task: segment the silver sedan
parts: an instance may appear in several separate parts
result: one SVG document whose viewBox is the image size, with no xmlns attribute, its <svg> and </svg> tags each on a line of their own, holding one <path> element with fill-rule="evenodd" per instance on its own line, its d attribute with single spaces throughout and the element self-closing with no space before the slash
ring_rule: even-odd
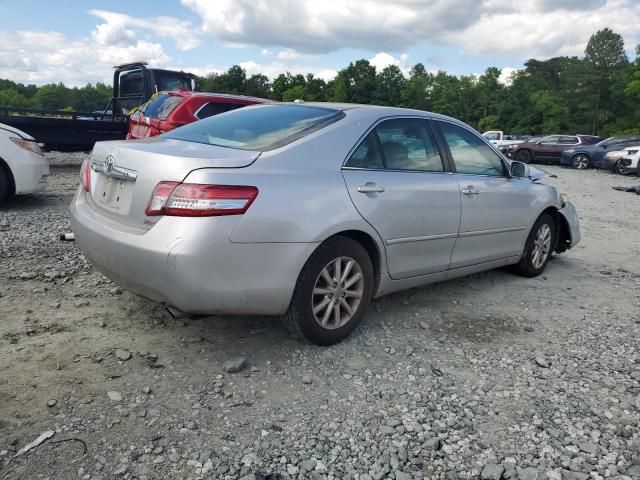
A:
<svg viewBox="0 0 640 480">
<path fill-rule="evenodd" d="M 372 298 L 405 289 L 509 265 L 520 274 L 531 277 L 542 273 L 553 252 L 563 252 L 581 240 L 575 208 L 553 187 L 539 183 L 539 171 L 517 162 L 509 162 L 475 131 L 457 120 L 432 113 L 394 108 L 340 104 L 300 103 L 248 107 L 206 119 L 153 139 L 98 143 L 81 169 L 82 183 L 71 204 L 72 225 L 79 247 L 100 271 L 132 292 L 167 306 L 173 313 L 204 314 L 258 314 L 281 315 L 286 326 L 316 344 L 334 344 L 349 335 L 361 321 Z"/>
</svg>

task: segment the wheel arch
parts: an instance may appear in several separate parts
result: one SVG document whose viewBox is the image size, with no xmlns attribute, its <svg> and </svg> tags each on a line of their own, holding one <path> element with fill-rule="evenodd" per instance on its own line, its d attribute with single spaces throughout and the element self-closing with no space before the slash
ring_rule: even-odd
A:
<svg viewBox="0 0 640 480">
<path fill-rule="evenodd" d="M 554 220 L 556 231 L 556 237 L 553 251 L 557 253 L 561 253 L 567 250 L 571 244 L 571 232 L 570 227 L 564 217 L 555 206 L 550 206 L 543 210 L 537 218 L 539 218 L 544 214 L 549 214 Z"/>
<path fill-rule="evenodd" d="M 375 240 L 369 233 L 359 230 L 349 229 L 351 230 L 345 230 L 335 233 L 323 240 L 321 244 L 335 237 L 341 236 L 349 238 L 357 242 L 365 248 L 372 262 L 374 270 L 374 292 L 377 292 L 380 283 L 383 264 L 383 256 L 384 254 Z"/>
<path fill-rule="evenodd" d="M 0 156 L 0 172 L 5 173 L 9 181 L 9 185 L 10 189 L 9 191 L 9 195 L 15 195 L 16 189 L 15 179 L 11 170 L 9 166 L 4 159 Z"/>
</svg>

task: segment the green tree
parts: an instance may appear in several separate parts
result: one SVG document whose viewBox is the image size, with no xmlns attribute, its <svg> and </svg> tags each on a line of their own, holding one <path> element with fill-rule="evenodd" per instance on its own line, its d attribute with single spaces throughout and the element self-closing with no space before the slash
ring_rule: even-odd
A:
<svg viewBox="0 0 640 480">
<path fill-rule="evenodd" d="M 349 102 L 349 92 L 347 84 L 347 79 L 345 78 L 345 74 L 342 70 L 333 81 L 328 85 L 328 89 L 331 91 L 330 96 L 330 100 L 334 102 Z"/>
<path fill-rule="evenodd" d="M 25 108 L 29 106 L 29 103 L 26 97 L 13 88 L 8 89 L 0 90 L 0 107 L 5 107 L 10 106 L 18 108 Z"/>
<path fill-rule="evenodd" d="M 56 84 L 49 84 L 39 87 L 33 98 L 33 103 L 35 107 L 45 109 L 63 109 L 69 106 L 73 103 L 70 90 L 61 83 Z"/>
<path fill-rule="evenodd" d="M 272 93 L 271 90 L 271 85 L 267 76 L 262 74 L 255 74 L 246 80 L 243 90 L 243 93 L 246 95 L 265 98 L 270 98 Z"/>
<path fill-rule="evenodd" d="M 624 42 L 621 36 L 610 29 L 606 28 L 592 35 L 585 50 L 585 61 L 590 68 L 585 79 L 589 87 L 592 105 L 591 112 L 592 122 L 591 131 L 594 135 L 600 123 L 612 115 L 606 108 L 609 93 L 609 83 L 611 74 L 617 69 L 625 65 L 628 61 L 624 48 Z"/>
<path fill-rule="evenodd" d="M 396 106 L 400 105 L 402 100 L 401 96 L 406 80 L 402 72 L 398 66 L 394 65 L 389 65 L 382 70 L 377 76 L 376 79 L 375 102 L 382 105 L 387 105 Z"/>
<path fill-rule="evenodd" d="M 370 104 L 374 102 L 374 97 L 376 85 L 376 69 L 368 60 L 362 59 L 350 64 L 347 68 L 341 71 L 346 84 L 349 102 L 363 104 Z"/>
<path fill-rule="evenodd" d="M 419 63 L 410 69 L 409 79 L 405 82 L 400 95 L 401 99 L 400 106 L 428 111 L 433 109 L 431 97 L 434 84 L 434 75 L 426 71 L 423 64 Z"/>
<path fill-rule="evenodd" d="M 297 86 L 292 87 L 284 92 L 283 96 L 282 101 L 289 102 L 299 99 L 304 100 L 305 94 L 305 87 L 300 85 L 295 85 Z"/>
</svg>

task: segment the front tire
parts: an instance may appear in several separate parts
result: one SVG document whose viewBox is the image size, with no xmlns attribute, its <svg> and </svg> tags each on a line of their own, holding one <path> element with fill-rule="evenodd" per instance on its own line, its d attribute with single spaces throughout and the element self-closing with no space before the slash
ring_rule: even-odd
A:
<svg viewBox="0 0 640 480">
<path fill-rule="evenodd" d="M 515 160 L 526 164 L 531 163 L 532 159 L 532 153 L 528 150 L 520 150 L 516 153 Z"/>
<path fill-rule="evenodd" d="M 622 175 L 626 175 L 628 172 L 626 168 L 622 165 L 622 159 L 620 159 L 616 161 L 616 162 L 613 169 L 614 172 Z"/>
<path fill-rule="evenodd" d="M 9 180 L 8 175 L 0 164 L 0 205 L 9 198 L 12 193 L 11 188 L 11 184 Z"/>
<path fill-rule="evenodd" d="M 571 163 L 574 168 L 582 170 L 588 169 L 590 166 L 590 158 L 586 155 L 582 154 L 578 154 L 573 157 L 572 158 Z"/>
<path fill-rule="evenodd" d="M 522 257 L 518 264 L 514 265 L 514 271 L 518 274 L 527 277 L 534 277 L 540 275 L 545 269 L 551 256 L 556 240 L 556 225 L 551 215 L 545 213 L 538 218 L 531 231 L 527 239 Z"/>
<path fill-rule="evenodd" d="M 359 243 L 348 237 L 336 236 L 321 244 L 307 261 L 299 276 L 288 311 L 282 318 L 283 325 L 291 332 L 301 335 L 311 342 L 318 345 L 331 345 L 339 342 L 351 334 L 363 318 L 373 295 L 374 283 L 374 271 L 372 261 L 364 247 Z"/>
</svg>

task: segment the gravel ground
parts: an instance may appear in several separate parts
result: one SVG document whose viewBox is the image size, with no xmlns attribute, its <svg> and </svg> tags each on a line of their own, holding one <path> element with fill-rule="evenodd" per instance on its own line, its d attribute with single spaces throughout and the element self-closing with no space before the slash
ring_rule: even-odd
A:
<svg viewBox="0 0 640 480">
<path fill-rule="evenodd" d="M 550 167 L 560 177 L 554 181 L 575 203 L 581 216 L 584 240 L 577 248 L 553 259 L 543 277 L 523 279 L 500 269 L 376 300 L 364 324 L 346 342 L 324 349 L 293 340 L 273 318 L 223 317 L 174 321 L 161 309 L 120 289 L 90 267 L 72 242 L 59 242 L 56 235 L 69 229 L 67 207 L 78 182 L 78 168 L 83 155 L 51 154 L 52 177 L 45 193 L 14 199 L 0 210 L 0 479 L 109 479 L 113 478 L 250 479 L 555 479 L 640 479 L 640 241 L 640 196 L 611 190 L 611 185 L 637 185 L 639 179 Z M 18 451 L 48 429 L 56 433 L 48 441 L 17 457 Z"/>
</svg>

